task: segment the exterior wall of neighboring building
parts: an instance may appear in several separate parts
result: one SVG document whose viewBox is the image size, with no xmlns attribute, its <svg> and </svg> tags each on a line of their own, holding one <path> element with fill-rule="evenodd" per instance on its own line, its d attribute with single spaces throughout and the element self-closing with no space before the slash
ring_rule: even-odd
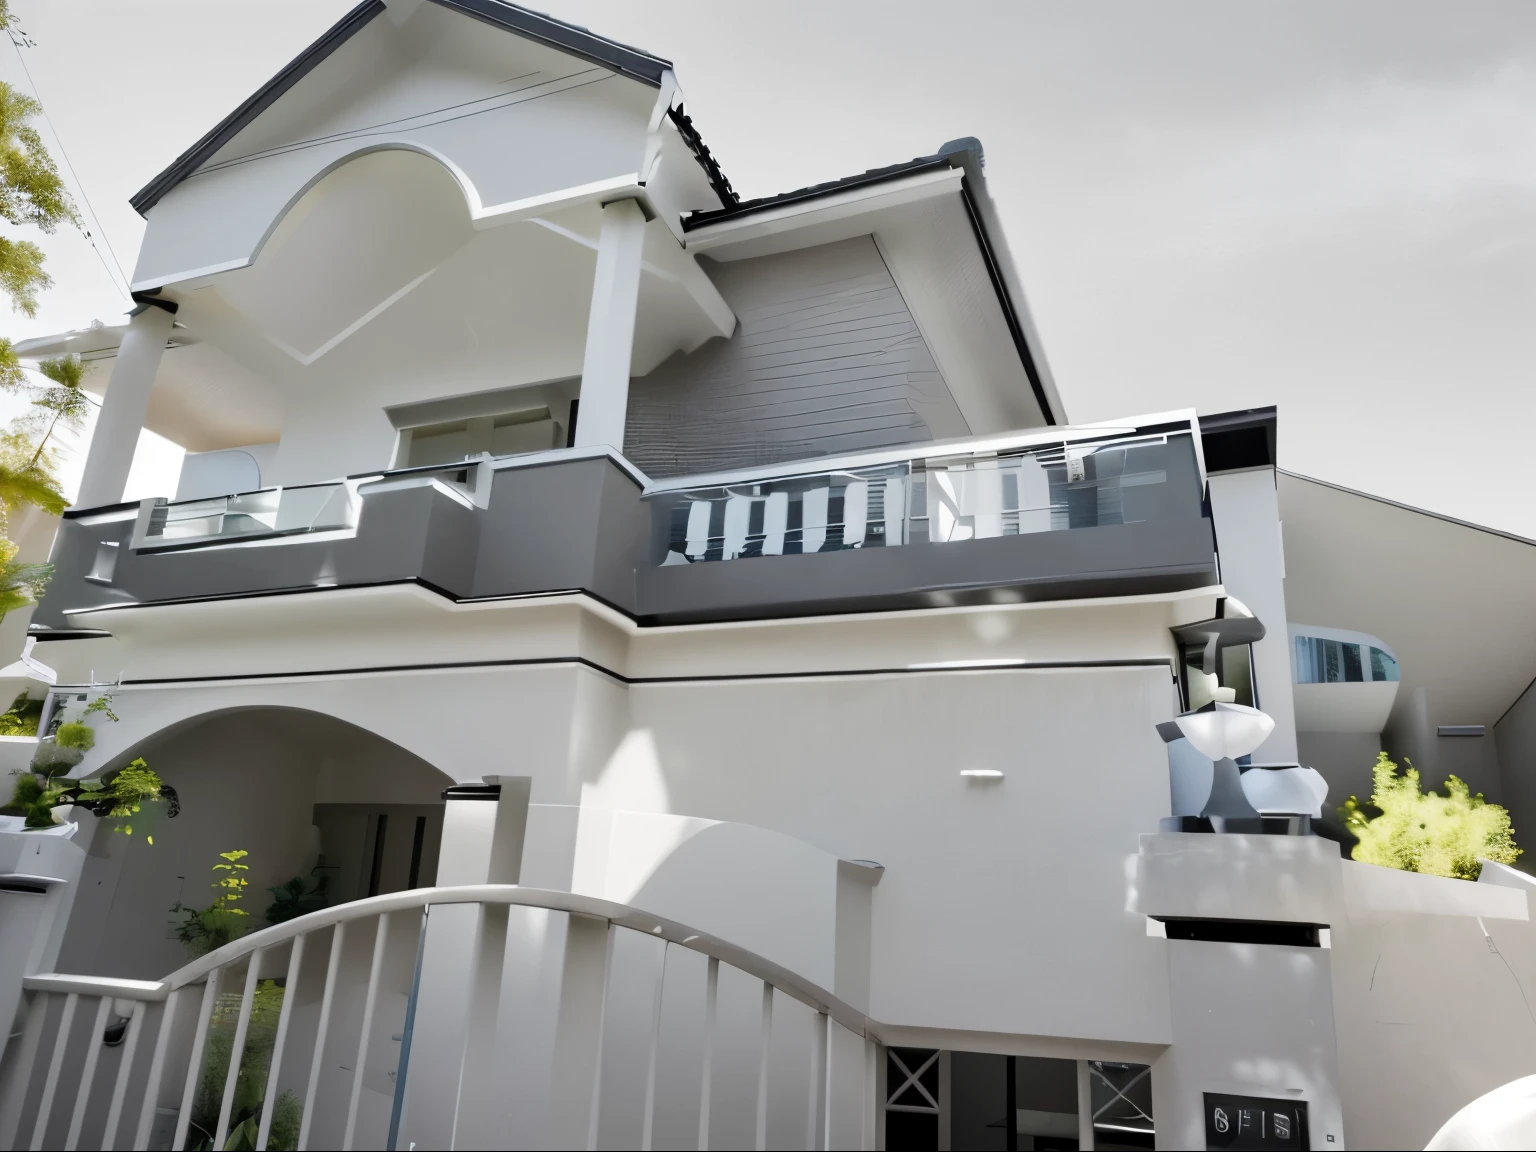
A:
<svg viewBox="0 0 1536 1152">
<path fill-rule="evenodd" d="M 1298 731 L 1297 736 L 1299 761 L 1318 770 L 1327 782 L 1329 789 L 1323 805 L 1324 819 L 1336 820 L 1335 809 L 1352 795 L 1368 801 L 1372 786 L 1371 770 L 1381 749 L 1381 737 L 1377 734 L 1346 732 L 1312 732 Z"/>
<path fill-rule="evenodd" d="M 1498 757 L 1501 801 L 1510 811 L 1517 835 L 1528 829 L 1536 829 L 1536 694 L 1529 686 L 1513 703 L 1484 740 L 1493 743 Z M 1534 865 L 1527 859 L 1520 866 L 1528 870 Z"/>
<path fill-rule="evenodd" d="M 1399 763 L 1410 762 L 1419 769 L 1424 789 L 1441 789 L 1444 779 L 1453 774 L 1465 781 L 1473 793 L 1481 793 L 1492 803 L 1503 803 L 1502 777 L 1497 739 L 1490 736 L 1439 736 L 1439 725 L 1454 722 L 1446 719 L 1444 711 L 1434 705 L 1432 691 L 1421 685 L 1406 693 L 1400 693 L 1400 701 L 1382 735 L 1383 748 Z"/>
</svg>

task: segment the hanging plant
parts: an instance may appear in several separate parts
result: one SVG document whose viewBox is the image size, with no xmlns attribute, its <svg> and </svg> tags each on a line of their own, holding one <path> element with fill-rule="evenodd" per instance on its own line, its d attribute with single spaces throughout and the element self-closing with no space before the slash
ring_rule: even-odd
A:
<svg viewBox="0 0 1536 1152">
<path fill-rule="evenodd" d="M 96 732 L 88 717 L 99 714 L 116 723 L 118 718 L 111 708 L 111 694 L 104 694 L 89 704 L 77 719 L 61 723 L 52 735 L 41 739 L 29 770 L 17 772 L 11 800 L 0 813 L 25 817 L 25 828 L 45 828 L 64 822 L 62 809 L 73 804 L 114 822 L 112 830 L 132 836 L 135 818 L 143 812 L 144 804 L 166 802 L 168 819 L 179 814 L 179 798 L 141 758 L 110 774 L 98 778 L 72 779 L 67 775 L 95 745 Z M 153 844 L 153 835 L 146 835 L 146 842 Z"/>
</svg>

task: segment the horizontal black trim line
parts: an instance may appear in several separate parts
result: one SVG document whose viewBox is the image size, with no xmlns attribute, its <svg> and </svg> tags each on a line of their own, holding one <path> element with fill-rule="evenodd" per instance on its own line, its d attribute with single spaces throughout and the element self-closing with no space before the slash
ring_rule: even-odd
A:
<svg viewBox="0 0 1536 1152">
<path fill-rule="evenodd" d="M 456 784 L 442 791 L 441 797 L 444 801 L 455 800 L 498 801 L 501 793 L 501 784 Z"/>
<path fill-rule="evenodd" d="M 1320 931 L 1328 926 L 1322 924 L 1229 919 L 1158 918 L 1164 923 L 1167 939 L 1174 940 L 1318 948 L 1322 945 Z"/>
<path fill-rule="evenodd" d="M 1051 661 L 1003 665 L 984 663 L 937 667 L 901 667 L 858 669 L 829 669 L 776 672 L 630 677 L 580 655 L 454 662 L 440 662 L 278 672 L 242 673 L 183 677 L 123 678 L 120 685 L 141 687 L 195 683 L 232 682 L 389 674 L 406 672 L 549 666 L 555 665 L 582 666 L 627 685 L 846 678 L 908 674 L 940 674 L 980 672 L 1005 672 L 1105 668 L 1162 667 L 1173 669 L 1169 658 L 1136 658 L 1084 661 Z"/>
<path fill-rule="evenodd" d="M 138 510 L 141 501 L 127 501 L 114 504 L 85 507 L 73 507 L 65 510 L 61 515 L 61 519 L 75 519 L 87 516 L 106 514 L 130 510 Z"/>
<path fill-rule="evenodd" d="M 28 637 L 40 641 L 53 641 L 107 638 L 113 636 L 109 631 L 97 629 L 38 629 L 29 628 Z"/>
</svg>

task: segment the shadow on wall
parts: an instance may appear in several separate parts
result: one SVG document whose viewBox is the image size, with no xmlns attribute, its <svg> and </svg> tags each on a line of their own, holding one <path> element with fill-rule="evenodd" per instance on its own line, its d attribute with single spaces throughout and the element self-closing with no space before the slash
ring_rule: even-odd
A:
<svg viewBox="0 0 1536 1152">
<path fill-rule="evenodd" d="M 372 733 L 322 714 L 290 709 L 263 708 L 214 713 L 172 727 L 127 751 L 118 760 L 142 755 L 178 794 L 182 813 L 172 821 L 160 816 L 151 847 L 138 827 L 132 837 L 116 835 L 87 816 L 77 837 L 89 851 L 59 961 L 60 971 L 156 980 L 184 964 L 189 956 L 175 934 L 171 905 L 206 906 L 213 898 L 211 867 L 220 852 L 238 848 L 249 852 L 245 908 L 259 928 L 271 898 L 264 889 L 310 873 L 319 861 L 320 843 L 313 821 L 316 804 L 441 805 L 440 791 L 452 781 L 423 760 Z"/>
</svg>

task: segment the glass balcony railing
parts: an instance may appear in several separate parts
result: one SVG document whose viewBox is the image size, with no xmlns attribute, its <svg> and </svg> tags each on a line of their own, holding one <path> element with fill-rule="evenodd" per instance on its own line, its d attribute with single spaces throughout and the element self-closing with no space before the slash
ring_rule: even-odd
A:
<svg viewBox="0 0 1536 1152">
<path fill-rule="evenodd" d="M 1161 519 L 1200 503 L 1193 443 L 1188 433 L 1168 433 L 1096 442 L 1061 443 L 937 456 L 877 461 L 776 478 L 757 478 L 648 492 L 666 542 L 662 565 L 838 551 L 846 549 L 944 544 Z M 1170 475 L 1191 477 L 1187 492 L 1167 493 Z"/>
<path fill-rule="evenodd" d="M 1297 684 L 1397 682 L 1401 680 L 1400 667 L 1395 657 L 1378 639 L 1360 634 L 1339 633 L 1332 636 L 1306 635 L 1293 633 L 1293 681 Z"/>
<path fill-rule="evenodd" d="M 139 552 L 190 548 L 219 543 L 355 528 L 357 500 L 346 482 L 271 489 L 196 500 L 169 502 L 162 500 L 145 501 L 141 507 L 131 546 Z"/>
</svg>

